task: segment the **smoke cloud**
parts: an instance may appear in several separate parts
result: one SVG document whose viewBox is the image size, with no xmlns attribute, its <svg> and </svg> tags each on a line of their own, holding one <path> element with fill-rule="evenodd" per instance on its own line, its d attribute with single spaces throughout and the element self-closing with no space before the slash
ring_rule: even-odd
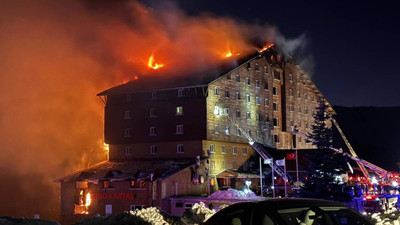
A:
<svg viewBox="0 0 400 225">
<path fill-rule="evenodd" d="M 267 24 L 259 25 L 249 24 L 226 17 L 220 17 L 206 13 L 194 16 L 187 15 L 172 2 L 164 2 L 152 8 L 133 1 L 89 1 L 17 0 L 3 1 L 0 10 L 0 140 L 1 195 L 0 215 L 22 216 L 30 218 L 35 213 L 41 214 L 41 218 L 59 220 L 59 184 L 52 182 L 57 178 L 107 159 L 103 146 L 103 104 L 95 95 L 101 91 L 129 80 L 138 75 L 143 76 L 147 75 L 168 76 L 192 71 L 221 62 L 228 50 L 245 55 L 253 52 L 264 44 L 276 41 L 281 36 L 276 28 Z M 153 54 L 156 62 L 166 64 L 162 70 L 156 71 L 147 67 L 148 59 Z"/>
</svg>

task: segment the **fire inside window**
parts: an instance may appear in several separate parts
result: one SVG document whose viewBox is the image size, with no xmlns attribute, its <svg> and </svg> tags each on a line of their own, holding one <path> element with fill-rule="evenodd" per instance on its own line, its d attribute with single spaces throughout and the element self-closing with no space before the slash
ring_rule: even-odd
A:
<svg viewBox="0 0 400 225">
<path fill-rule="evenodd" d="M 74 204 L 74 214 L 89 214 L 89 207 L 91 204 L 91 195 L 88 191 L 87 189 L 86 191 L 82 189 L 80 190 L 79 191 L 78 204 Z"/>
</svg>

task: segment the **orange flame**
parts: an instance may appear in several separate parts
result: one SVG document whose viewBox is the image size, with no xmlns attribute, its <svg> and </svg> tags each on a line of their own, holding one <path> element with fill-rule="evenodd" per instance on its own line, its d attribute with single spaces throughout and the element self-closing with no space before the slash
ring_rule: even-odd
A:
<svg viewBox="0 0 400 225">
<path fill-rule="evenodd" d="M 87 209 L 88 209 L 88 208 L 91 204 L 91 197 L 90 193 L 88 193 L 86 194 L 86 198 L 85 205 Z"/>
<path fill-rule="evenodd" d="M 228 48 L 228 52 L 225 54 L 225 58 L 228 58 L 232 56 L 232 52 L 231 52 L 230 48 Z"/>
<path fill-rule="evenodd" d="M 266 44 L 262 49 L 258 50 L 259 53 L 261 53 L 267 50 L 273 46 L 275 45 L 272 43 L 268 43 L 270 44 Z"/>
<path fill-rule="evenodd" d="M 147 64 L 149 68 L 151 68 L 155 70 L 159 69 L 165 66 L 163 65 L 165 64 L 159 64 L 155 62 L 154 58 L 154 54 L 152 53 L 150 57 L 149 56 L 148 64 Z"/>
</svg>

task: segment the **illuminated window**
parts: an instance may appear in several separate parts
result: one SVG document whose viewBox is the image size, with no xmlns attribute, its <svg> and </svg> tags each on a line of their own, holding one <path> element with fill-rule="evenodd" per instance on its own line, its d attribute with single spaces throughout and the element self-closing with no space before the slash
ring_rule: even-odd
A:
<svg viewBox="0 0 400 225">
<path fill-rule="evenodd" d="M 273 118 L 273 126 L 279 126 L 278 119 L 279 118 Z"/>
<path fill-rule="evenodd" d="M 210 151 L 211 153 L 215 153 L 215 148 L 214 144 L 210 144 L 209 148 L 210 146 Z"/>
<path fill-rule="evenodd" d="M 227 146 L 223 145 L 221 147 L 221 152 L 222 154 L 226 154 L 227 152 L 226 151 L 226 147 Z"/>
<path fill-rule="evenodd" d="M 177 108 L 176 106 L 176 115 L 183 115 L 183 107 L 182 106 L 178 106 Z"/>
<path fill-rule="evenodd" d="M 214 95 L 217 96 L 219 95 L 219 89 L 220 88 L 216 87 L 214 89 Z"/>
<path fill-rule="evenodd" d="M 246 84 L 249 85 L 250 85 L 250 78 L 248 77 L 246 77 Z"/>
<path fill-rule="evenodd" d="M 132 155 L 132 148 L 130 146 L 126 146 L 125 149 L 125 155 Z"/>
<path fill-rule="evenodd" d="M 124 113 L 124 119 L 131 119 L 131 111 L 130 110 L 126 110 Z"/>
<path fill-rule="evenodd" d="M 150 117 L 157 117 L 157 112 L 155 108 L 150 108 Z"/>
<path fill-rule="evenodd" d="M 250 103 L 251 100 L 250 95 L 246 95 L 246 102 L 249 103 Z"/>
<path fill-rule="evenodd" d="M 176 128 L 176 134 L 183 134 L 183 125 L 177 125 Z"/>
<path fill-rule="evenodd" d="M 240 75 L 236 75 L 236 82 L 240 82 Z"/>
<path fill-rule="evenodd" d="M 226 126 L 225 129 L 225 134 L 228 135 L 230 134 L 230 126 Z"/>
<path fill-rule="evenodd" d="M 236 117 L 239 118 L 241 117 L 241 111 L 240 110 L 236 110 Z"/>
<path fill-rule="evenodd" d="M 240 92 L 236 92 L 236 99 L 239 100 L 241 99 L 240 94 Z"/>
<path fill-rule="evenodd" d="M 156 99 L 157 97 L 157 92 L 152 92 L 152 96 L 151 97 L 152 99 Z"/>
<path fill-rule="evenodd" d="M 260 98 L 258 97 L 256 97 L 256 104 L 259 105 L 260 105 Z"/>
<path fill-rule="evenodd" d="M 229 98 L 229 90 L 225 90 L 225 97 L 228 98 Z"/>
<path fill-rule="evenodd" d="M 178 97 L 182 97 L 183 95 L 183 89 L 178 89 Z"/>
<path fill-rule="evenodd" d="M 278 103 L 274 102 L 273 105 L 273 111 L 278 111 Z"/>
<path fill-rule="evenodd" d="M 273 95 L 276 96 L 278 94 L 277 87 L 273 87 Z"/>
<path fill-rule="evenodd" d="M 215 125 L 214 128 L 215 133 L 218 134 L 219 134 L 219 125 Z"/>
<path fill-rule="evenodd" d="M 133 95 L 130 94 L 126 95 L 126 100 L 127 102 L 131 102 L 132 100 L 132 96 Z"/>
<path fill-rule="evenodd" d="M 124 137 L 131 137 L 132 135 L 132 129 L 130 128 L 125 128 L 124 133 Z"/>
<path fill-rule="evenodd" d="M 184 145 L 182 144 L 178 144 L 177 147 L 177 153 L 184 153 Z"/>
<path fill-rule="evenodd" d="M 278 134 L 274 134 L 273 137 L 274 137 L 274 141 L 275 143 L 279 143 L 279 135 Z"/>
<path fill-rule="evenodd" d="M 150 136 L 156 136 L 157 135 L 156 128 L 157 127 L 150 127 Z"/>
<path fill-rule="evenodd" d="M 150 153 L 153 154 L 157 154 L 158 152 L 158 150 L 157 145 L 154 145 L 150 146 Z"/>
<path fill-rule="evenodd" d="M 110 188 L 110 181 L 106 180 L 102 182 L 102 187 L 103 189 L 107 189 Z"/>
<path fill-rule="evenodd" d="M 237 150 L 236 146 L 233 146 L 232 149 L 232 153 L 235 155 L 237 155 Z"/>
</svg>

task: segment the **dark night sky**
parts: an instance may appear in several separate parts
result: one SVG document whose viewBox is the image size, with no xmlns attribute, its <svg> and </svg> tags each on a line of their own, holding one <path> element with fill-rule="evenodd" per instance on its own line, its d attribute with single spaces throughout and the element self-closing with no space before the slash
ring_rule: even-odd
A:
<svg viewBox="0 0 400 225">
<path fill-rule="evenodd" d="M 224 16 L 233 17 L 251 23 L 267 23 L 277 26 L 281 33 L 287 38 L 296 38 L 305 33 L 307 41 L 307 51 L 314 59 L 315 66 L 312 77 L 318 88 L 333 105 L 354 106 L 400 106 L 400 91 L 398 84 L 400 80 L 397 67 L 400 63 L 400 30 L 400 19 L 396 8 L 393 4 L 382 1 L 298 1 L 263 1 L 259 0 L 241 1 L 220 1 L 211 0 L 193 1 L 179 0 L 177 4 L 189 14 L 196 14 L 200 12 L 210 12 L 218 16 Z"/>
</svg>

